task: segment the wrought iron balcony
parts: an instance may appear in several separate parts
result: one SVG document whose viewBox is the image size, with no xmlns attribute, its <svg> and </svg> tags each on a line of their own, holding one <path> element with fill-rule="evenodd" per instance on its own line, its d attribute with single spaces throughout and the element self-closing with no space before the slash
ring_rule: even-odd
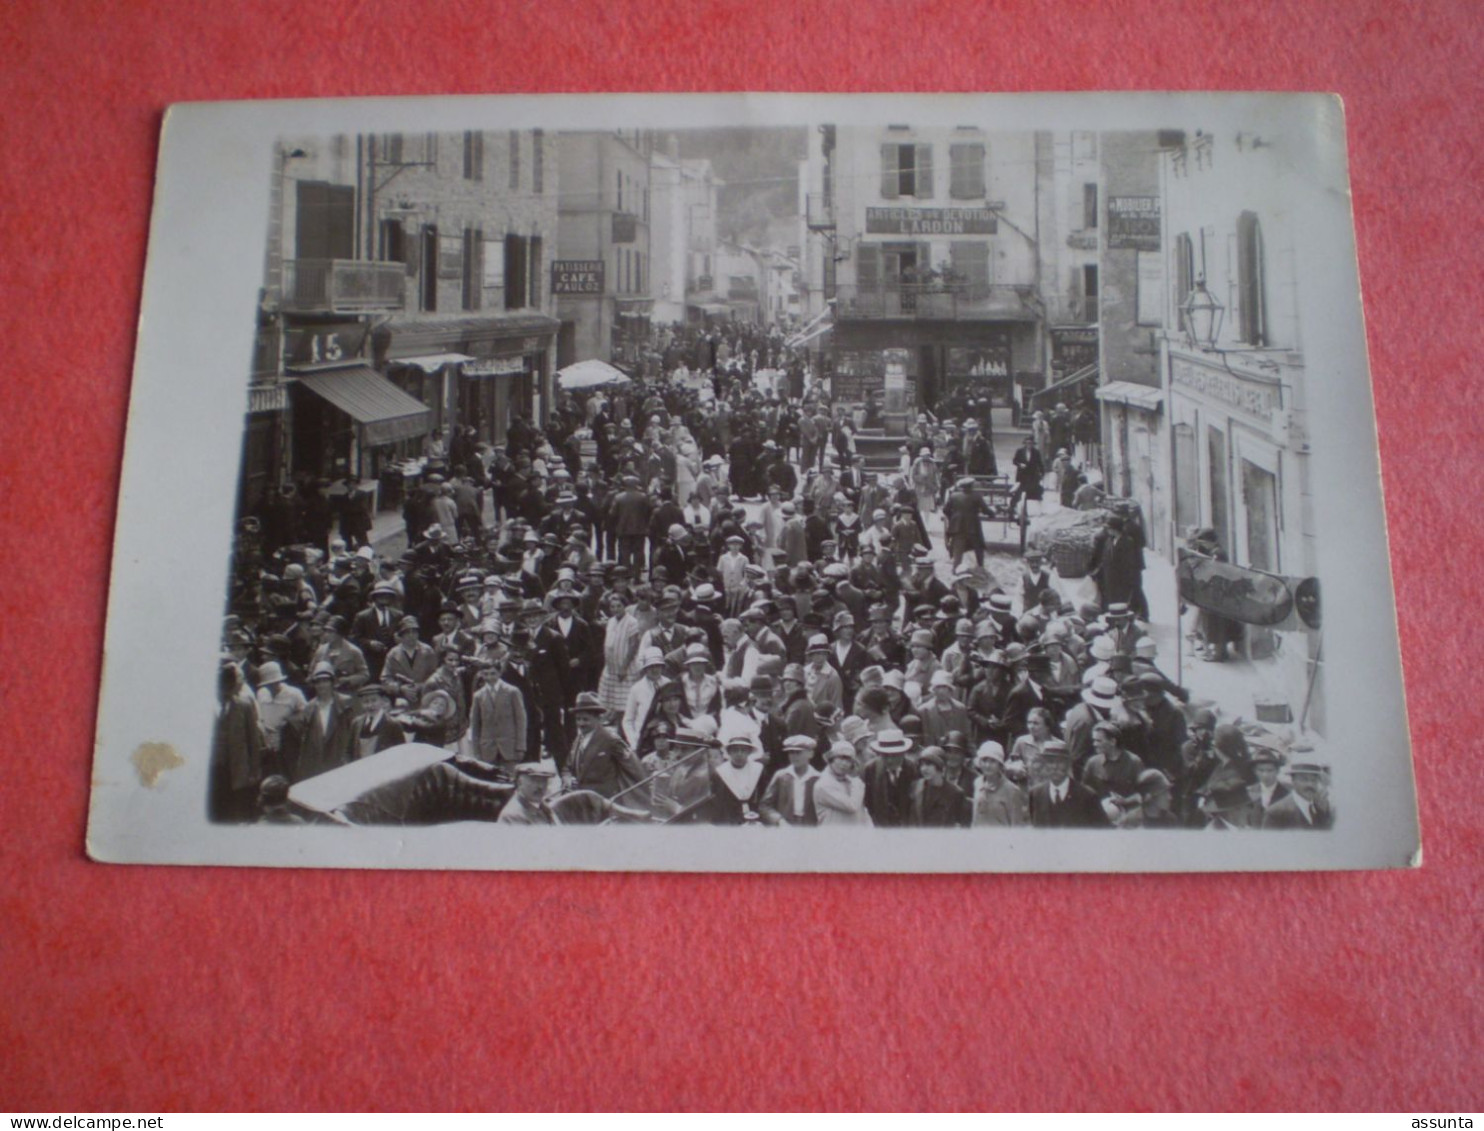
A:
<svg viewBox="0 0 1484 1131">
<path fill-rule="evenodd" d="M 1038 312 L 1026 300 L 1032 288 L 1006 284 L 933 283 L 889 283 L 867 286 L 842 284 L 836 288 L 836 321 L 908 319 L 922 321 L 1030 320 L 1039 318 Z"/>
<path fill-rule="evenodd" d="M 286 262 L 282 308 L 286 311 L 301 313 L 338 313 L 349 314 L 400 311 L 405 306 L 404 284 L 407 271 L 402 263 L 340 259 L 299 259 Z"/>
</svg>

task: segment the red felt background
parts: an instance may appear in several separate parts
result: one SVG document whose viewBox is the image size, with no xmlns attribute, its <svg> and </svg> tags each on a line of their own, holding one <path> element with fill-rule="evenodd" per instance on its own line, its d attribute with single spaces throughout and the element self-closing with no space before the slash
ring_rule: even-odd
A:
<svg viewBox="0 0 1484 1131">
<path fill-rule="evenodd" d="M 551 2 L 92 3 L 87 0 L 10 0 L 0 30 L 0 159 L 7 286 L 0 307 L 5 385 L 0 423 L 0 738 L 7 753 L 0 919 L 0 1109 L 427 1107 L 1478 1108 L 1481 1094 L 1481 647 L 1474 623 L 1481 423 L 1480 117 L 1484 32 L 1476 2 L 959 3 Z M 81 855 L 113 516 L 160 112 L 175 100 L 549 90 L 971 90 L 1108 88 L 1338 90 L 1347 102 L 1356 216 L 1426 852 L 1422 870 L 1373 874 L 1028 878 L 576 876 L 290 872 L 104 867 Z"/>
</svg>

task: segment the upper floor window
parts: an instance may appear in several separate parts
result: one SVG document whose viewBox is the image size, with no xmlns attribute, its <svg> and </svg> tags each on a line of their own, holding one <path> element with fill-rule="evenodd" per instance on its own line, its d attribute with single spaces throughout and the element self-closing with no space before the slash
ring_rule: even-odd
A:
<svg viewBox="0 0 1484 1131">
<path fill-rule="evenodd" d="M 463 143 L 463 179 L 474 181 L 482 181 L 484 164 L 483 133 L 479 131 L 465 131 Z"/>
<path fill-rule="evenodd" d="M 544 193 L 544 131 L 537 129 L 532 131 L 532 191 L 537 194 Z"/>
<path fill-rule="evenodd" d="M 950 166 L 950 198 L 957 200 L 982 200 L 986 194 L 985 160 L 987 148 L 981 143 L 951 144 L 949 148 Z"/>
<path fill-rule="evenodd" d="M 884 198 L 893 199 L 904 196 L 927 200 L 933 196 L 933 178 L 931 146 L 922 144 L 908 144 L 886 143 L 881 146 L 882 158 L 881 193 Z"/>
<path fill-rule="evenodd" d="M 1266 317 L 1264 252 L 1260 221 L 1255 213 L 1243 212 L 1237 220 L 1237 272 L 1239 331 L 1240 341 L 1255 346 L 1270 345 Z"/>
</svg>

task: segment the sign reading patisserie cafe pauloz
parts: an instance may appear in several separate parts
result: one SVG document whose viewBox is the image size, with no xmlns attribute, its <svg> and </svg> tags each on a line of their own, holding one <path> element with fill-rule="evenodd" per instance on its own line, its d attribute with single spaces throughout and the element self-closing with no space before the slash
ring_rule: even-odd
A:
<svg viewBox="0 0 1484 1131">
<path fill-rule="evenodd" d="M 556 295 L 600 295 L 604 293 L 604 270 L 605 264 L 603 260 L 557 260 L 552 262 L 552 293 Z"/>
<path fill-rule="evenodd" d="M 866 208 L 866 232 L 876 234 L 931 235 L 995 234 L 997 230 L 996 209 L 1004 205 L 995 203 L 988 207 L 954 208 L 870 207 Z"/>
</svg>

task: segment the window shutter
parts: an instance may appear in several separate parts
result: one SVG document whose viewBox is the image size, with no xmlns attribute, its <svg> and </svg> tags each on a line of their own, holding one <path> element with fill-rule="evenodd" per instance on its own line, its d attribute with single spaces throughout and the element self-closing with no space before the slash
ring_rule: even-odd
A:
<svg viewBox="0 0 1484 1131">
<path fill-rule="evenodd" d="M 858 286 L 862 289 L 876 289 L 880 284 L 880 245 L 863 243 L 857 246 L 856 255 L 856 272 Z"/>
<path fill-rule="evenodd" d="M 1174 273 L 1175 285 L 1172 297 L 1175 308 L 1177 329 L 1184 331 L 1186 327 L 1186 316 L 1183 306 L 1193 286 L 1193 246 L 1189 234 L 1181 232 L 1176 237 L 1174 247 Z"/>
<path fill-rule="evenodd" d="M 532 191 L 537 194 L 544 194 L 544 130 L 537 129 L 532 131 Z"/>
<path fill-rule="evenodd" d="M 529 269 L 528 273 L 529 297 L 526 305 L 532 308 L 539 309 L 541 305 L 541 292 L 543 245 L 543 240 L 539 235 L 529 239 Z"/>
<path fill-rule="evenodd" d="M 962 279 L 970 297 L 982 298 L 988 293 L 989 279 L 989 248 L 987 242 L 955 241 L 950 246 L 951 267 Z"/>
<path fill-rule="evenodd" d="M 950 198 L 958 200 L 976 200 L 985 198 L 985 185 L 984 170 L 985 148 L 982 144 L 959 144 L 950 146 Z"/>
<path fill-rule="evenodd" d="M 508 141 L 509 189 L 514 190 L 520 189 L 520 137 L 518 131 L 510 130 Z"/>
<path fill-rule="evenodd" d="M 1259 220 L 1254 212 L 1243 212 L 1237 221 L 1237 248 L 1241 337 L 1244 342 L 1259 346 L 1266 344 L 1263 303 L 1262 240 Z"/>
<path fill-rule="evenodd" d="M 894 199 L 899 198 L 899 177 L 898 146 L 894 143 L 886 143 L 881 146 L 882 165 L 881 184 L 881 194 L 883 198 Z"/>
<path fill-rule="evenodd" d="M 915 148 L 916 171 L 915 194 L 916 198 L 922 200 L 931 199 L 934 194 L 932 159 L 932 146 L 925 144 L 918 144 Z"/>
</svg>

